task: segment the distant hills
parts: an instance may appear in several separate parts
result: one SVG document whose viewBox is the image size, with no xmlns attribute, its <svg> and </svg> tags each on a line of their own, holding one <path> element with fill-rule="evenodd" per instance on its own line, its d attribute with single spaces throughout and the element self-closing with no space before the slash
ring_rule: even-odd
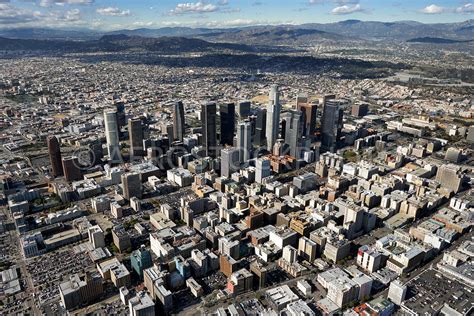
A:
<svg viewBox="0 0 474 316">
<path fill-rule="evenodd" d="M 319 42 L 336 41 L 369 40 L 406 41 L 419 38 L 441 38 L 459 41 L 473 40 L 474 20 L 471 19 L 460 23 L 448 23 L 426 24 L 413 21 L 384 22 L 352 20 L 324 24 L 318 23 L 311 23 L 299 25 L 275 25 L 253 26 L 233 28 L 200 28 L 178 27 L 167 27 L 155 29 L 145 28 L 130 30 L 119 30 L 105 33 L 87 29 L 67 30 L 43 29 L 20 29 L 0 30 L 0 36 L 9 38 L 26 39 L 73 40 L 97 40 L 106 35 L 117 35 L 121 34 L 133 37 L 137 36 L 153 38 L 166 37 L 177 37 L 198 38 L 213 42 L 226 42 L 246 44 L 273 45 L 313 44 Z"/>
<path fill-rule="evenodd" d="M 424 37 L 420 38 L 416 38 L 408 40 L 407 42 L 418 43 L 423 43 L 442 44 L 452 44 L 463 43 L 474 42 L 474 40 L 456 40 L 443 38 L 431 37 Z"/>
<path fill-rule="evenodd" d="M 130 50 L 139 50 L 167 54 L 172 54 L 184 52 L 209 52 L 227 50 L 246 52 L 254 52 L 257 50 L 249 45 L 226 43 L 213 43 L 194 38 L 174 37 L 149 38 L 137 36 L 130 36 L 121 34 L 115 35 L 105 35 L 98 39 L 83 41 L 63 40 L 13 39 L 0 37 L 0 50 L 37 50 L 55 52 L 94 52 L 98 51 L 107 52 L 118 52 Z"/>
</svg>

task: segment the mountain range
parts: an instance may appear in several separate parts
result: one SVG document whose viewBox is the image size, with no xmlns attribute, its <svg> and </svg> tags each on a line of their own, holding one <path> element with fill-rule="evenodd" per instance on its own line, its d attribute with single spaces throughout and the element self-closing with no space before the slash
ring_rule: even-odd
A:
<svg viewBox="0 0 474 316">
<path fill-rule="evenodd" d="M 227 28 L 201 28 L 179 27 L 167 27 L 154 29 L 142 28 L 130 30 L 124 29 L 111 32 L 102 32 L 85 29 L 66 30 L 48 29 L 6 29 L 0 30 L 0 36 L 9 38 L 26 39 L 74 40 L 98 40 L 103 36 L 124 34 L 132 37 L 136 36 L 153 38 L 166 37 L 183 37 L 204 39 L 210 42 L 220 42 L 246 44 L 275 45 L 314 44 L 319 42 L 336 41 L 367 40 L 406 41 L 419 38 L 434 38 L 441 39 L 440 43 L 454 41 L 473 41 L 474 19 L 462 22 L 449 23 L 425 24 L 413 21 L 385 22 L 350 20 L 327 24 L 315 23 L 296 25 L 269 25 Z"/>
<path fill-rule="evenodd" d="M 0 37 L 0 50 L 14 51 L 23 50 L 32 50 L 54 52 L 118 52 L 136 50 L 165 54 L 171 54 L 191 52 L 220 52 L 227 50 L 245 52 L 255 52 L 256 48 L 244 44 L 224 43 L 214 43 L 195 38 L 175 37 L 162 37 L 156 38 L 136 36 L 130 36 L 121 34 L 115 35 L 105 35 L 98 39 L 84 40 L 80 41 L 68 40 L 34 39 L 16 39 Z"/>
</svg>

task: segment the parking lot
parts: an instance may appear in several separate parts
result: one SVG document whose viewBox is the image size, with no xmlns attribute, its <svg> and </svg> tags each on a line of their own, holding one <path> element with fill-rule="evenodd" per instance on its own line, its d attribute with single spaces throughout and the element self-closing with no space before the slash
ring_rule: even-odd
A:
<svg viewBox="0 0 474 316">
<path fill-rule="evenodd" d="M 408 294 L 408 299 L 403 303 L 412 310 L 421 315 L 434 315 L 446 304 L 458 311 L 464 310 L 466 314 L 474 301 L 474 293 L 464 285 L 458 281 L 447 278 L 439 272 L 433 269 L 429 269 L 424 272 L 412 280 L 407 284 L 409 289 Z"/>
<path fill-rule="evenodd" d="M 65 249 L 45 254 L 39 257 L 35 257 L 28 261 L 27 266 L 28 272 L 31 276 L 35 288 L 36 298 L 38 299 L 39 305 L 43 305 L 51 301 L 57 301 L 59 298 L 59 294 L 58 285 L 65 280 L 71 275 L 75 273 L 82 273 L 90 269 L 94 269 L 94 265 L 86 252 L 75 254 L 71 247 L 69 247 Z"/>
</svg>

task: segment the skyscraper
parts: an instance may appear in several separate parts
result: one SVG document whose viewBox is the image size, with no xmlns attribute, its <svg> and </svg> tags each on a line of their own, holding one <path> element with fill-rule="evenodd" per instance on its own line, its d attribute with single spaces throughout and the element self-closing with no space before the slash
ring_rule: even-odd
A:
<svg viewBox="0 0 474 316">
<path fill-rule="evenodd" d="M 266 118 L 267 112 L 266 114 L 266 109 L 262 108 L 258 108 L 256 112 L 255 133 L 253 141 L 255 145 L 260 146 L 264 143 L 265 139 L 266 123 Z"/>
<path fill-rule="evenodd" d="M 105 110 L 104 113 L 105 135 L 106 137 L 107 147 L 109 158 L 112 162 L 119 162 L 122 160 L 121 156 L 119 140 L 119 132 L 117 118 L 117 111 L 113 110 Z"/>
<path fill-rule="evenodd" d="M 94 141 L 88 145 L 88 147 L 90 155 L 90 166 L 94 166 L 100 162 L 100 161 L 103 157 L 103 150 L 102 143 L 99 141 Z"/>
<path fill-rule="evenodd" d="M 304 105 L 308 104 L 308 95 L 306 94 L 298 94 L 297 98 L 296 99 L 296 107 L 299 111 L 302 105 Z"/>
<path fill-rule="evenodd" d="M 241 118 L 250 116 L 251 111 L 251 102 L 249 101 L 241 101 L 237 106 L 237 113 Z"/>
<path fill-rule="evenodd" d="M 173 112 L 173 132 L 174 140 L 183 141 L 185 130 L 185 116 L 183 104 L 181 101 L 174 103 Z"/>
<path fill-rule="evenodd" d="M 280 116 L 281 106 L 279 100 L 279 93 L 277 85 L 272 85 L 269 96 L 269 102 L 267 106 L 266 131 L 267 146 L 267 150 L 271 151 L 278 137 L 280 120 Z"/>
<path fill-rule="evenodd" d="M 233 145 L 233 141 L 235 126 L 235 107 L 234 103 L 227 103 L 229 104 L 224 104 L 220 106 L 219 111 L 220 109 L 220 134 L 221 132 L 220 143 L 222 145 L 226 145 L 231 146 Z"/>
<path fill-rule="evenodd" d="M 151 255 L 150 251 L 147 250 L 143 244 L 139 249 L 133 251 L 130 257 L 130 261 L 132 269 L 139 275 L 140 279 L 143 279 L 143 271 L 153 266 L 152 258 Z"/>
<path fill-rule="evenodd" d="M 265 158 L 258 158 L 256 162 L 255 182 L 260 183 L 262 183 L 263 179 L 270 176 L 271 174 L 271 163 L 269 159 Z"/>
<path fill-rule="evenodd" d="M 79 162 L 78 157 L 72 156 L 68 156 L 70 157 L 66 157 L 62 158 L 62 168 L 64 172 L 65 179 L 69 182 L 81 180 L 81 171 Z"/>
<path fill-rule="evenodd" d="M 232 147 L 228 147 L 221 150 L 221 176 L 225 177 L 230 178 L 232 174 L 233 173 L 239 170 L 240 163 L 239 162 L 239 157 L 240 151 L 238 148 Z"/>
<path fill-rule="evenodd" d="M 334 152 L 337 150 L 337 146 L 341 136 L 341 132 L 343 123 L 343 112 L 340 100 L 326 99 L 324 105 L 322 121 L 321 126 L 321 147 L 325 150 L 332 152 Z"/>
<path fill-rule="evenodd" d="M 144 155 L 143 142 L 144 136 L 142 124 L 142 120 L 140 119 L 132 119 L 128 121 L 128 127 L 130 147 L 130 156 L 133 157 L 140 157 Z"/>
<path fill-rule="evenodd" d="M 216 103 L 209 103 L 202 105 L 201 114 L 202 124 L 203 144 L 206 150 L 206 155 L 216 159 L 217 155 L 217 150 L 216 127 Z"/>
<path fill-rule="evenodd" d="M 125 104 L 121 101 L 115 101 L 116 114 L 117 118 L 117 126 L 119 134 L 120 136 L 121 134 L 121 130 L 126 124 L 126 123 Z"/>
<path fill-rule="evenodd" d="M 252 127 L 251 123 L 247 121 L 242 121 L 244 122 L 239 122 L 237 130 L 237 149 L 238 147 L 240 153 L 239 156 L 239 161 L 243 163 L 247 162 L 250 158 L 252 148 L 251 137 L 251 131 Z"/>
<path fill-rule="evenodd" d="M 123 196 L 128 200 L 133 197 L 141 198 L 142 196 L 142 186 L 141 181 L 140 174 L 133 172 L 129 172 L 131 173 L 126 173 L 121 175 L 122 184 Z"/>
<path fill-rule="evenodd" d="M 353 104 L 351 108 L 351 115 L 357 117 L 362 117 L 368 114 L 369 106 L 367 103 L 362 103 L 358 102 L 358 103 Z"/>
<path fill-rule="evenodd" d="M 310 104 L 301 104 L 298 109 L 298 110 L 302 112 L 303 116 L 304 125 L 303 126 L 303 135 L 307 136 L 314 135 L 316 131 L 317 106 L 316 102 Z"/>
<path fill-rule="evenodd" d="M 289 146 L 290 150 L 289 154 L 294 157 L 298 159 L 300 158 L 302 134 L 303 130 L 303 116 L 301 112 L 295 110 L 283 113 L 282 118 L 286 123 L 285 126 L 285 141 Z"/>
<path fill-rule="evenodd" d="M 53 177 L 57 177 L 63 175 L 64 173 L 63 171 L 62 164 L 60 146 L 58 140 L 56 136 L 49 136 L 47 139 L 48 151 L 51 165 L 52 175 Z"/>
</svg>

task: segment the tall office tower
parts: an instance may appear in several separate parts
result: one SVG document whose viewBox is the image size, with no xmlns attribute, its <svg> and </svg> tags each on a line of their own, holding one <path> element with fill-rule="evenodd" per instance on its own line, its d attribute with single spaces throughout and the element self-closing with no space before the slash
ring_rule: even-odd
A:
<svg viewBox="0 0 474 316">
<path fill-rule="evenodd" d="M 264 143 L 265 139 L 266 123 L 266 118 L 267 112 L 266 114 L 266 109 L 262 108 L 258 108 L 256 112 L 256 116 L 255 133 L 254 138 L 253 140 L 255 145 L 260 146 Z"/>
<path fill-rule="evenodd" d="M 303 116 L 301 112 L 292 110 L 293 111 L 286 112 L 282 114 L 282 119 L 285 123 L 285 143 L 289 144 L 290 150 L 289 154 L 294 157 L 298 159 L 300 158 L 302 134 L 303 130 Z"/>
<path fill-rule="evenodd" d="M 126 123 L 125 105 L 124 104 L 122 101 L 117 101 L 115 102 L 117 121 L 117 125 L 118 131 L 120 136 L 122 127 L 125 127 Z"/>
<path fill-rule="evenodd" d="M 47 139 L 48 150 L 52 171 L 52 177 L 56 177 L 60 176 L 64 174 L 63 172 L 60 147 L 57 137 L 53 136 L 49 136 Z"/>
<path fill-rule="evenodd" d="M 251 112 L 251 102 L 249 101 L 241 101 L 243 102 L 239 102 L 237 106 L 237 113 L 239 117 L 246 117 L 250 116 Z"/>
<path fill-rule="evenodd" d="M 143 274 L 144 270 L 152 267 L 153 265 L 152 259 L 151 252 L 145 248 L 145 245 L 141 245 L 141 246 L 138 250 L 133 251 L 130 257 L 130 261 L 132 269 L 137 273 L 141 280 L 143 280 Z"/>
<path fill-rule="evenodd" d="M 277 85 L 272 85 L 269 96 L 269 102 L 267 107 L 266 128 L 267 150 L 271 151 L 278 137 L 280 120 L 280 116 L 281 106 L 279 100 L 279 93 Z"/>
<path fill-rule="evenodd" d="M 216 159 L 217 155 L 217 151 L 216 120 L 216 103 L 208 103 L 203 105 L 201 111 L 202 129 L 203 145 L 206 150 L 206 155 Z"/>
<path fill-rule="evenodd" d="M 167 135 L 168 140 L 168 144 L 170 147 L 174 140 L 174 129 L 173 124 L 167 123 L 166 123 L 161 126 L 161 132 L 166 135 Z"/>
<path fill-rule="evenodd" d="M 143 141 L 144 137 L 143 128 L 141 119 L 132 119 L 128 121 L 128 127 L 130 147 L 130 157 L 140 157 L 144 155 Z"/>
<path fill-rule="evenodd" d="M 319 104 L 320 104 L 324 106 L 324 104 L 325 104 L 327 100 L 331 100 L 336 98 L 336 95 L 324 95 L 319 97 Z"/>
<path fill-rule="evenodd" d="M 456 193 L 462 189 L 463 185 L 467 180 L 466 175 L 466 170 L 462 167 L 458 165 L 454 164 L 443 164 L 438 168 L 436 176 L 436 180 L 440 183 L 442 188 L 454 191 Z"/>
<path fill-rule="evenodd" d="M 100 161 L 103 157 L 103 150 L 102 143 L 99 141 L 94 141 L 88 145 L 88 147 L 90 155 L 90 166 L 94 166 L 100 162 Z"/>
<path fill-rule="evenodd" d="M 305 104 L 301 104 L 298 109 L 299 110 L 300 110 L 303 115 L 304 126 L 303 127 L 303 135 L 307 136 L 314 135 L 316 131 L 316 127 L 317 109 L 318 104 L 316 103 L 307 104 L 309 103 Z"/>
<path fill-rule="evenodd" d="M 390 283 L 388 295 L 387 296 L 394 304 L 401 305 L 404 300 L 405 300 L 407 292 L 407 286 L 402 284 L 400 280 L 395 280 Z"/>
<path fill-rule="evenodd" d="M 173 112 L 173 134 L 174 140 L 183 141 L 185 130 L 185 115 L 183 103 L 181 101 L 174 103 Z"/>
<path fill-rule="evenodd" d="M 105 239 L 104 232 L 100 226 L 99 225 L 95 225 L 88 228 L 88 234 L 89 242 L 93 245 L 94 249 L 105 247 Z"/>
<path fill-rule="evenodd" d="M 221 176 L 228 178 L 230 178 L 232 174 L 233 173 L 239 170 L 240 165 L 239 160 L 240 149 L 233 147 L 228 147 L 221 150 Z"/>
<path fill-rule="evenodd" d="M 246 163 L 250 159 L 251 155 L 252 146 L 251 139 L 251 134 L 252 126 L 250 122 L 246 121 L 242 122 L 239 122 L 237 129 L 237 147 L 240 153 L 239 156 L 239 161 L 242 163 Z"/>
<path fill-rule="evenodd" d="M 270 176 L 271 174 L 271 169 L 270 160 L 266 158 L 258 158 L 256 162 L 256 168 L 255 181 L 258 183 L 262 183 L 263 179 Z"/>
<path fill-rule="evenodd" d="M 105 135 L 106 137 L 107 147 L 109 158 L 112 162 L 121 162 L 122 159 L 120 149 L 119 136 L 119 132 L 117 118 L 117 111 L 113 110 L 105 110 L 104 113 Z"/>
<path fill-rule="evenodd" d="M 352 105 L 351 110 L 351 115 L 357 117 L 362 117 L 367 115 L 368 114 L 369 106 L 367 103 L 356 103 Z"/>
<path fill-rule="evenodd" d="M 301 106 L 308 104 L 308 95 L 306 94 L 298 94 L 297 98 L 296 99 L 296 106 L 297 110 L 300 110 Z"/>
<path fill-rule="evenodd" d="M 224 104 L 220 106 L 220 131 L 221 135 L 220 140 L 221 145 L 225 145 L 232 146 L 233 142 L 235 127 L 235 107 L 234 103 L 227 103 L 229 104 Z"/>
<path fill-rule="evenodd" d="M 81 180 L 81 171 L 78 157 L 74 156 L 68 156 L 70 157 L 66 157 L 62 158 L 62 167 L 66 181 L 70 182 L 75 181 Z"/>
<path fill-rule="evenodd" d="M 140 174 L 133 172 L 129 172 L 131 173 L 126 173 L 121 175 L 122 186 L 123 194 L 124 198 L 128 200 L 133 197 L 141 198 L 142 196 L 142 185 L 141 181 Z"/>
<path fill-rule="evenodd" d="M 341 136 L 341 132 L 343 124 L 343 111 L 339 100 L 328 99 L 324 104 L 323 114 L 321 126 L 321 147 L 325 150 L 332 152 L 336 151 Z"/>
</svg>

